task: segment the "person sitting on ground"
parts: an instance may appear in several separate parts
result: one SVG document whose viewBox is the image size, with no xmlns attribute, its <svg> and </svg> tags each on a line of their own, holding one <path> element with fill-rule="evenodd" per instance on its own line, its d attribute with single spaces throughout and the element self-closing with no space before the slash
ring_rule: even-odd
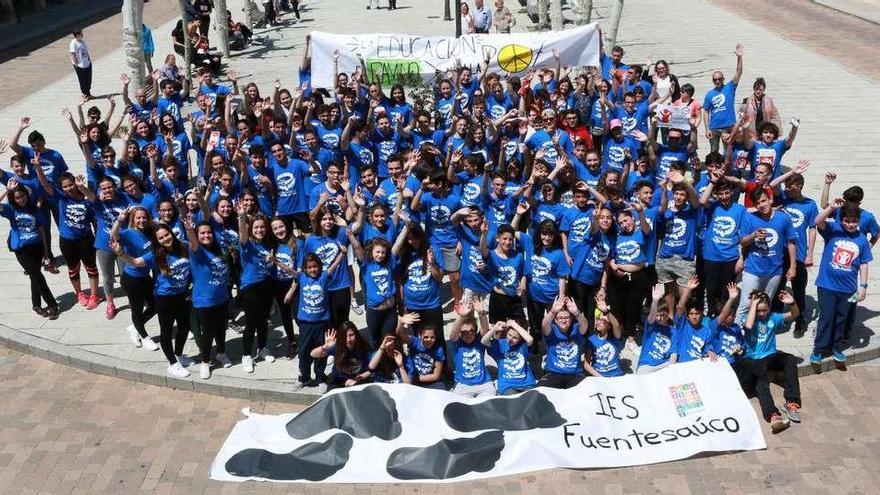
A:
<svg viewBox="0 0 880 495">
<path fill-rule="evenodd" d="M 497 363 L 498 369 L 497 389 L 500 395 L 511 395 L 523 392 L 536 386 L 536 380 L 528 361 L 529 355 L 529 347 L 534 341 L 528 331 L 513 318 L 506 321 L 499 321 L 493 326 L 492 331 L 485 334 L 482 339 L 483 345 L 489 348 L 489 353 Z"/>
<path fill-rule="evenodd" d="M 414 365 L 414 372 L 412 376 L 412 384 L 433 389 L 446 390 L 442 380 L 446 355 L 444 347 L 438 341 L 438 329 L 429 325 L 420 326 L 417 335 L 411 335 L 413 325 L 419 323 L 421 318 L 418 312 L 404 314 L 399 318 L 396 333 L 399 339 L 405 344 L 409 346 L 409 353 Z"/>
<path fill-rule="evenodd" d="M 334 356 L 333 369 L 327 384 L 319 384 L 318 389 L 320 393 L 337 388 L 354 386 L 368 381 L 372 374 L 369 368 L 370 357 L 367 343 L 361 336 L 356 326 L 348 320 L 341 325 L 341 331 L 337 333 L 335 329 L 326 329 L 324 344 L 310 351 L 310 356 L 315 359 L 323 359 L 330 355 Z"/>
<path fill-rule="evenodd" d="M 457 394 L 472 398 L 493 396 L 497 394 L 494 384 L 486 368 L 485 361 L 485 354 L 486 348 L 476 336 L 478 324 L 476 319 L 472 313 L 472 306 L 479 316 L 479 325 L 481 336 L 489 332 L 488 313 L 485 309 L 481 298 L 474 298 L 473 303 L 463 302 L 458 309 L 458 316 L 453 324 L 449 339 L 452 345 L 455 361 L 455 367 L 454 374 L 455 384 L 451 391 Z"/>
<path fill-rule="evenodd" d="M 668 306 L 663 302 L 665 290 L 664 284 L 656 284 L 652 290 L 652 303 L 644 327 L 643 341 L 636 371 L 637 374 L 647 374 L 669 366 L 677 362 L 678 347 L 677 342 L 677 328 L 670 324 Z"/>
<path fill-rule="evenodd" d="M 385 335 L 378 349 L 373 353 L 369 365 L 369 369 L 372 374 L 373 381 L 377 383 L 385 383 L 394 384 L 399 383 L 412 384 L 412 377 L 414 373 L 414 368 L 411 358 L 403 353 L 402 347 L 401 343 L 395 335 Z"/>
<path fill-rule="evenodd" d="M 763 417 L 771 424 L 772 433 L 776 434 L 788 428 L 792 422 L 800 423 L 801 400 L 797 364 L 797 359 L 792 355 L 776 349 L 776 331 L 798 316 L 799 310 L 791 294 L 784 290 L 779 292 L 779 297 L 782 302 L 789 305 L 789 311 L 785 313 L 770 313 L 770 298 L 766 293 L 759 291 L 752 292 L 748 315 L 744 324 L 745 336 L 745 365 L 752 375 L 755 385 L 755 391 L 759 401 Z M 784 376 L 784 402 L 781 412 L 775 405 L 769 386 L 770 378 L 767 373 L 783 372 Z"/>
<path fill-rule="evenodd" d="M 546 373 L 539 381 L 539 386 L 565 389 L 573 387 L 579 383 L 584 377 L 581 362 L 586 334 L 588 330 L 588 323 L 586 318 L 571 298 L 556 297 L 550 311 L 543 317 L 542 328 L 547 348 L 546 361 L 544 367 Z"/>
<path fill-rule="evenodd" d="M 611 312 L 603 292 L 599 292 L 596 296 L 596 309 L 603 315 L 595 320 L 596 333 L 589 336 L 585 345 L 585 354 L 584 369 L 590 375 L 596 377 L 609 377 L 622 376 L 624 372 L 620 361 L 621 339 L 621 326 L 619 322 Z"/>
</svg>

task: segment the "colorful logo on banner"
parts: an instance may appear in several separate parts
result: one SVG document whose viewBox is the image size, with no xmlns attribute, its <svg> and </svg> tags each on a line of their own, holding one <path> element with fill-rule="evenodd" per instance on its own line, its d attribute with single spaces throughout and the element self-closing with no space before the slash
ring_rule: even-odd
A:
<svg viewBox="0 0 880 495">
<path fill-rule="evenodd" d="M 699 411 L 703 409 L 703 403 L 696 386 L 692 381 L 688 383 L 669 387 L 670 394 L 672 398 L 676 411 L 679 417 L 684 417 L 691 413 Z"/>
</svg>

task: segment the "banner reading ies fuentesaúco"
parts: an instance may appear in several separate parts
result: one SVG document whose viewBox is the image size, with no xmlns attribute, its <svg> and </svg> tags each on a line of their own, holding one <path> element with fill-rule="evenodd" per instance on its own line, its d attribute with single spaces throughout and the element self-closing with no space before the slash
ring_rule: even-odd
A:
<svg viewBox="0 0 880 495">
<path fill-rule="evenodd" d="M 564 390 L 538 388 L 516 396 L 469 400 L 448 392 L 403 385 L 366 385 L 330 392 L 301 413 L 272 416 L 252 414 L 235 426 L 212 464 L 211 478 L 230 481 L 259 480 L 298 482 L 387 483 L 470 480 L 557 467 L 585 468 L 614 467 L 664 462 L 689 457 L 702 452 L 723 452 L 761 449 L 766 447 L 759 421 L 727 361 L 681 363 L 649 375 L 633 375 L 604 379 L 588 378 L 575 388 Z"/>
</svg>

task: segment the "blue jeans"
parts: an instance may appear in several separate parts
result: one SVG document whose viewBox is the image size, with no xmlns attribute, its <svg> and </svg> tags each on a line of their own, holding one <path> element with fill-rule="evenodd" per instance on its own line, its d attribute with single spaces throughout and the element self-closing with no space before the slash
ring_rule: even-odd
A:
<svg viewBox="0 0 880 495">
<path fill-rule="evenodd" d="M 819 313 L 813 351 L 815 353 L 828 353 L 833 350 L 841 351 L 844 328 L 851 303 L 847 302 L 852 293 L 834 291 L 817 287 Z"/>
</svg>

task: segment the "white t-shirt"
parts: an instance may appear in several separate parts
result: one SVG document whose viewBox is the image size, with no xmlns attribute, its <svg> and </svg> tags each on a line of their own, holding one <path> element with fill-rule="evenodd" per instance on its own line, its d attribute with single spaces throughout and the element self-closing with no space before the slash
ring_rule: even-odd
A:
<svg viewBox="0 0 880 495">
<path fill-rule="evenodd" d="M 85 41 L 81 41 L 74 39 L 70 41 L 69 52 L 73 54 L 76 61 L 76 66 L 80 68 L 88 68 L 91 64 L 90 56 Z"/>
</svg>

